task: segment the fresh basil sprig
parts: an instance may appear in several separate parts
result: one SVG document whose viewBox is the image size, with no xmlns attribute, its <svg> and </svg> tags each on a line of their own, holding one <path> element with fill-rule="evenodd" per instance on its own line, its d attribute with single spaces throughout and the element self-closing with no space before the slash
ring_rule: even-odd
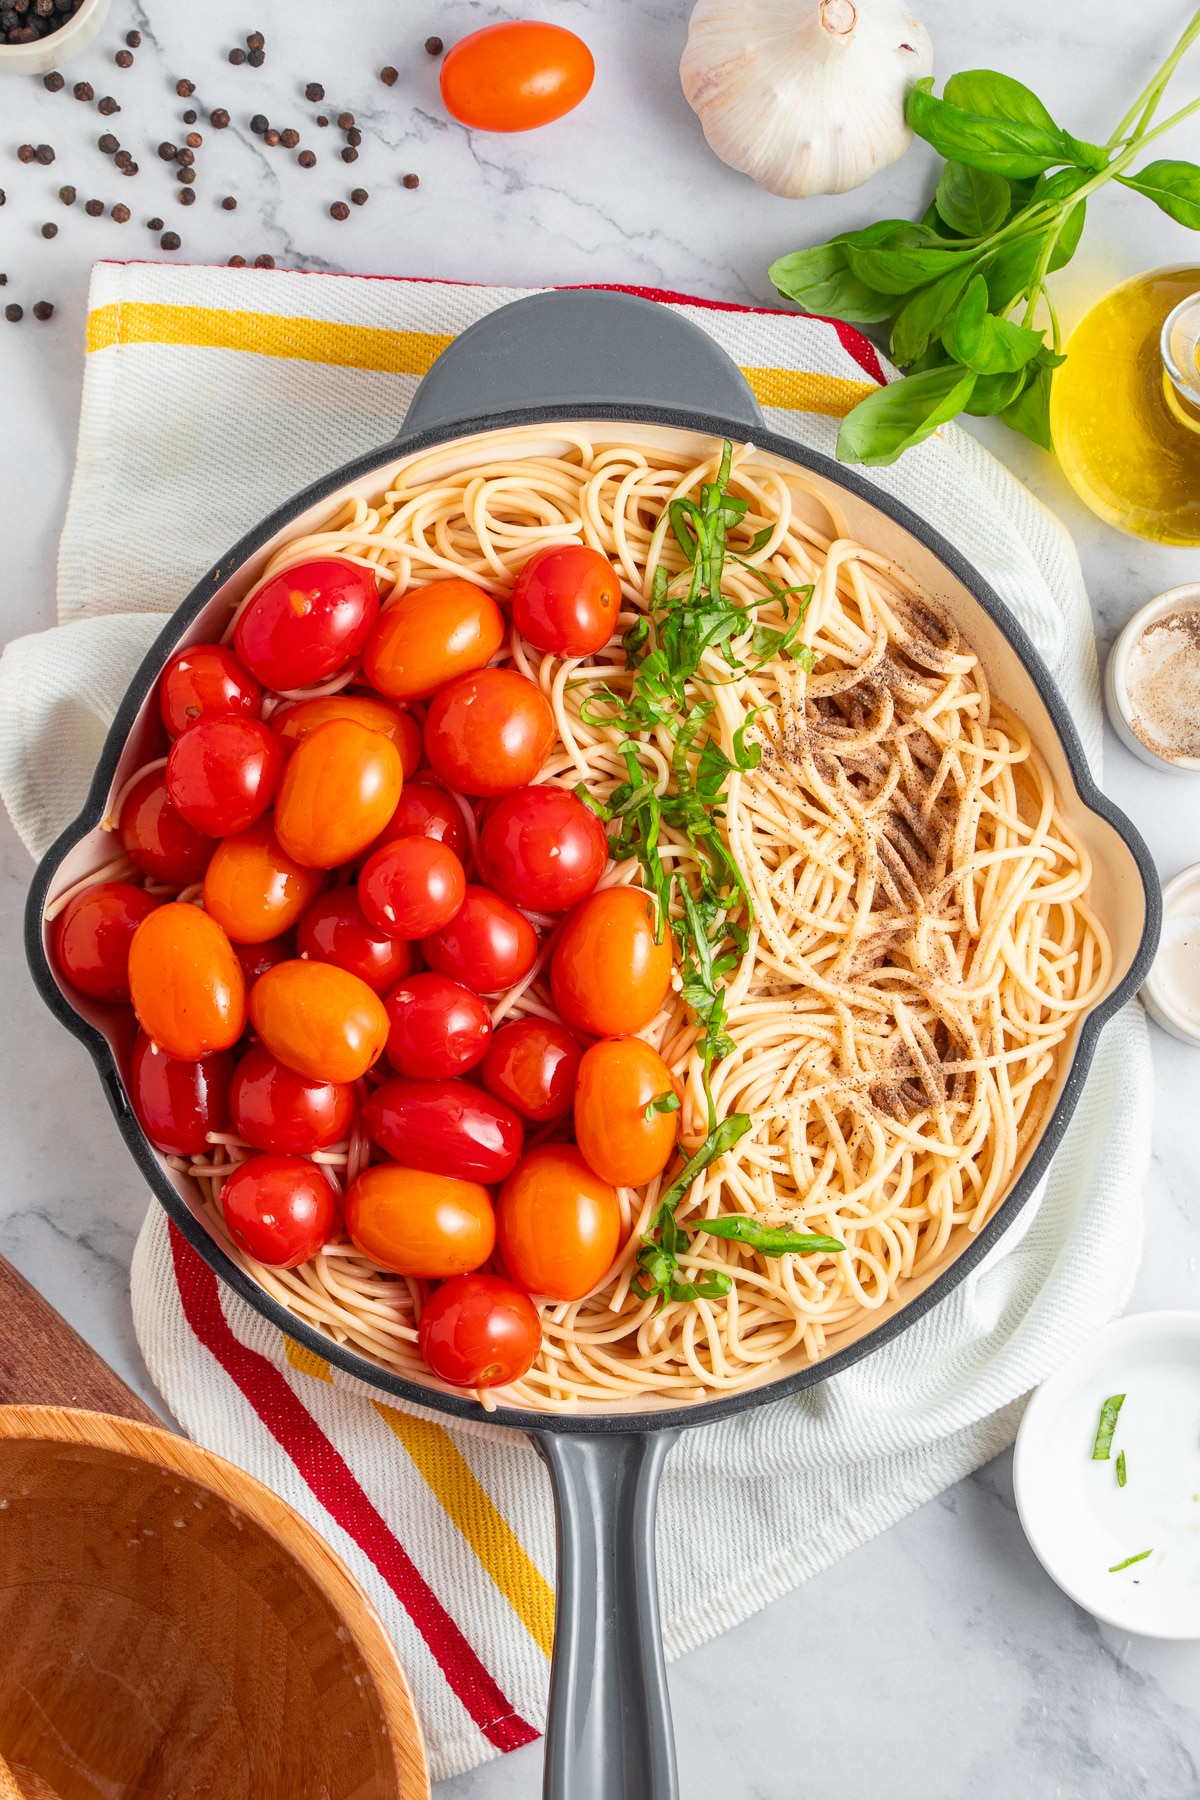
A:
<svg viewBox="0 0 1200 1800">
<path fill-rule="evenodd" d="M 937 98 L 931 76 L 914 85 L 905 104 L 909 125 L 946 159 L 933 201 L 920 223 L 888 219 L 776 260 L 769 273 L 778 291 L 811 312 L 861 325 L 889 327 L 889 353 L 907 375 L 867 396 L 844 418 L 836 453 L 845 462 L 886 465 L 962 412 L 995 416 L 1050 451 L 1049 403 L 1054 369 L 1063 361 L 1061 334 L 1046 278 L 1070 260 L 1080 240 L 1089 196 L 1114 179 L 1148 198 L 1179 223 L 1200 230 L 1200 165 L 1164 159 L 1130 172 L 1141 150 L 1200 107 L 1199 98 L 1151 128 L 1161 98 L 1182 56 L 1200 34 L 1198 11 L 1166 60 L 1103 147 L 1079 139 L 1056 123 L 1041 99 L 1023 84 L 997 71 L 975 70 L 953 75 Z M 1050 335 L 1034 321 L 1043 305 Z"/>
</svg>

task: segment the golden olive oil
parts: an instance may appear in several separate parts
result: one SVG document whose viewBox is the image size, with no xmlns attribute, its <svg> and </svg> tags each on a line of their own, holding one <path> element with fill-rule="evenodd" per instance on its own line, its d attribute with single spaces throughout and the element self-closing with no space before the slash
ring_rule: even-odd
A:
<svg viewBox="0 0 1200 1800">
<path fill-rule="evenodd" d="M 1053 442 L 1062 468 L 1082 499 L 1102 518 L 1121 529 L 1160 542 L 1184 545 L 1200 544 L 1200 410 L 1167 374 L 1160 341 L 1166 318 L 1192 296 L 1200 297 L 1200 266 L 1176 266 L 1139 275 L 1116 288 L 1089 311 L 1068 339 L 1066 362 L 1054 374 L 1050 407 Z M 1175 371 L 1200 400 L 1200 369 L 1192 346 L 1188 367 Z"/>
</svg>

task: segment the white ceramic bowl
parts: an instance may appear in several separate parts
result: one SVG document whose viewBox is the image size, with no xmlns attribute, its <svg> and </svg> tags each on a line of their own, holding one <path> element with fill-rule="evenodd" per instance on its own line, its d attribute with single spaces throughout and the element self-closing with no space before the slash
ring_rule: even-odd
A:
<svg viewBox="0 0 1200 1800">
<path fill-rule="evenodd" d="M 84 0 L 77 12 L 55 32 L 34 42 L 18 45 L 0 45 L 0 73 L 25 74 L 43 73 L 57 68 L 89 46 L 98 34 L 108 16 L 110 0 Z"/>
<path fill-rule="evenodd" d="M 1163 930 L 1158 953 L 1139 995 L 1147 1011 L 1162 1028 L 1182 1041 L 1200 1047 L 1200 864 L 1193 864 L 1178 873 L 1163 887 Z"/>
<path fill-rule="evenodd" d="M 1069 1596 L 1097 1618 L 1135 1634 L 1168 1639 L 1200 1639 L 1200 1311 L 1162 1311 L 1130 1315 L 1113 1322 L 1033 1394 L 1015 1442 L 1014 1483 L 1018 1511 L 1030 1545 L 1049 1574 Z M 1108 1461 L 1092 1459 L 1100 1413 L 1106 1397 L 1124 1394 Z M 1126 1483 L 1119 1486 L 1117 1456 L 1125 1451 Z"/>
<path fill-rule="evenodd" d="M 1144 763 L 1157 769 L 1178 772 L 1200 772 L 1200 758 L 1168 759 L 1157 754 L 1134 733 L 1131 722 L 1131 708 L 1127 685 L 1128 666 L 1132 649 L 1146 627 L 1181 607 L 1200 606 L 1200 582 L 1180 585 L 1164 592 L 1139 609 L 1128 622 L 1114 644 L 1107 661 L 1104 680 L 1104 697 L 1110 721 L 1117 735 L 1129 750 Z"/>
</svg>

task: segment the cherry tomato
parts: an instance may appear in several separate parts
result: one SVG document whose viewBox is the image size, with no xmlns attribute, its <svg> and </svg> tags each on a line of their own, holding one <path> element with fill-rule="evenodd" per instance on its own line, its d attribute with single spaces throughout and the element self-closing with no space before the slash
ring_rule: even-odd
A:
<svg viewBox="0 0 1200 1800">
<path fill-rule="evenodd" d="M 436 1280 L 449 1278 L 478 1268 L 490 1256 L 495 1240 L 495 1217 L 488 1190 L 478 1183 L 431 1172 L 409 1169 L 393 1163 L 367 1168 L 350 1187 L 345 1204 L 346 1229 L 357 1248 L 382 1266 L 408 1277 Z"/>
<path fill-rule="evenodd" d="M 332 720 L 316 728 L 295 748 L 282 779 L 275 811 L 276 831 L 280 844 L 299 864 L 328 869 L 347 863 L 370 845 L 390 819 L 402 791 L 402 767 L 399 752 L 389 739 L 350 720 Z"/>
<path fill-rule="evenodd" d="M 364 916 L 378 928 L 409 940 L 432 935 L 450 923 L 464 903 L 467 883 L 461 862 L 444 844 L 425 836 L 399 838 L 372 854 L 363 867 L 357 885 Z"/>
<path fill-rule="evenodd" d="M 362 1077 L 378 1058 L 387 1039 L 388 1021 L 381 999 L 357 976 L 331 963 L 297 960 L 276 965 L 258 980 L 250 994 L 250 1018 L 257 1033 L 272 1055 L 299 1074 L 318 1081 L 350 1083 Z"/>
<path fill-rule="evenodd" d="M 584 99 L 594 79 L 594 61 L 585 42 L 563 27 L 532 21 L 512 21 L 487 26 L 458 41 L 445 56 L 441 72 L 441 94 L 448 112 L 461 122 L 480 131 L 519 132 L 543 126 L 565 115 Z"/>
<path fill-rule="evenodd" d="M 462 1075 L 485 1057 L 491 1035 L 490 1012 L 483 999 L 460 983 L 436 972 L 421 972 L 399 982 L 386 997 L 385 1004 L 390 1023 L 386 1052 L 388 1060 L 400 1075 L 429 1079 Z"/>
<path fill-rule="evenodd" d="M 135 1113 L 148 1139 L 160 1152 L 180 1156 L 206 1155 L 211 1149 L 206 1133 L 230 1131 L 229 1089 L 234 1067 L 233 1053 L 225 1050 L 198 1060 L 179 1060 L 168 1055 L 140 1031 L 135 1041 L 130 1064 L 130 1097 Z"/>
<path fill-rule="evenodd" d="M 238 1063 L 229 1088 L 229 1109 L 236 1134 L 260 1150 L 301 1155 L 328 1147 L 347 1136 L 355 1114 L 355 1087 L 344 1083 L 324 1083 L 304 1078 L 275 1059 L 262 1044 L 253 1045 Z"/>
<path fill-rule="evenodd" d="M 221 841 L 205 873 L 203 898 L 206 911 L 221 925 L 230 939 L 240 944 L 264 944 L 291 929 L 320 890 L 323 880 L 323 872 L 299 865 L 281 849 L 270 818 L 264 818 L 246 831 Z"/>
<path fill-rule="evenodd" d="M 519 907 L 550 913 L 565 910 L 592 892 L 608 861 L 608 836 L 600 820 L 574 795 L 560 788 L 533 785 L 500 797 L 489 810 L 480 835 L 479 865 L 491 888 Z"/>
<path fill-rule="evenodd" d="M 540 1318 L 527 1294 L 510 1282 L 489 1274 L 473 1273 L 452 1278 L 437 1288 L 425 1304 L 418 1329 L 418 1350 L 434 1374 L 456 1387 L 497 1387 L 519 1379 L 532 1365 L 542 1344 Z"/>
<path fill-rule="evenodd" d="M 670 1072 L 659 1054 L 639 1037 L 618 1037 L 603 1040 L 584 1053 L 579 1069 L 574 1104 L 576 1143 L 589 1166 L 601 1177 L 617 1186 L 640 1186 L 654 1179 L 667 1165 L 676 1147 L 677 1109 L 646 1114 L 649 1103 L 666 1094 L 677 1100 Z"/>
<path fill-rule="evenodd" d="M 409 943 L 380 931 L 366 919 L 355 888 L 342 886 L 318 896 L 302 916 L 297 931 L 297 948 L 301 957 L 338 965 L 360 978 L 381 995 L 409 972 L 413 958 Z"/>
<path fill-rule="evenodd" d="M 245 944 L 231 938 L 235 952 L 243 969 L 248 989 L 263 974 L 280 962 L 296 958 L 296 948 L 291 935 L 269 939 L 258 944 Z M 229 936 L 228 928 L 223 926 Z"/>
<path fill-rule="evenodd" d="M 551 987 L 556 1010 L 566 1023 L 598 1037 L 632 1034 L 642 1029 L 656 1015 L 670 988 L 672 961 L 669 932 L 656 943 L 650 900 L 642 890 L 619 886 L 590 895 L 566 918 L 551 961 Z"/>
<path fill-rule="evenodd" d="M 218 838 L 245 830 L 265 812 L 273 798 L 287 760 L 280 738 L 258 720 L 232 717 L 203 719 L 173 743 L 166 767 L 167 796 L 183 818 L 196 829 Z"/>
<path fill-rule="evenodd" d="M 524 1132 L 520 1119 L 511 1108 L 464 1080 L 417 1080 L 397 1076 L 377 1087 L 362 1110 L 365 1129 L 388 1155 L 405 1166 L 491 1184 L 503 1180 L 515 1166 L 521 1154 Z"/>
<path fill-rule="evenodd" d="M 200 880 L 216 847 L 215 840 L 186 822 L 168 798 L 164 769 L 150 771 L 135 784 L 122 805 L 119 828 L 122 845 L 136 868 L 156 881 L 183 886 Z"/>
<path fill-rule="evenodd" d="M 281 692 L 317 684 L 343 669 L 362 649 L 379 613 L 377 580 L 369 570 L 340 559 L 322 558 L 289 568 L 269 580 L 239 616 L 234 641 L 238 657 L 265 686 Z"/>
<path fill-rule="evenodd" d="M 68 903 L 59 919 L 56 944 L 58 960 L 64 974 L 78 991 L 102 1002 L 129 1002 L 128 964 L 130 943 L 141 921 L 162 903 L 141 889 L 125 882 L 103 882 L 81 892 Z"/>
<path fill-rule="evenodd" d="M 537 685 L 516 671 L 497 667 L 462 676 L 438 690 L 429 707 L 424 730 L 425 755 L 436 773 L 458 791 L 477 796 L 496 796 L 529 784 L 541 769 L 555 743 L 556 729 L 551 706 Z"/>
<path fill-rule="evenodd" d="M 350 719 L 391 739 L 400 753 L 404 780 L 414 773 L 420 764 L 422 752 L 421 730 L 413 716 L 375 697 L 359 694 L 342 693 L 334 695 L 293 702 L 275 712 L 271 719 L 271 727 L 290 747 L 300 741 L 319 725 L 334 719 Z"/>
<path fill-rule="evenodd" d="M 578 1041 L 566 1027 L 553 1022 L 530 1017 L 505 1023 L 495 1032 L 479 1073 L 484 1086 L 498 1098 L 505 1101 L 526 1119 L 543 1123 L 563 1117 L 571 1111 L 582 1050 Z"/>
<path fill-rule="evenodd" d="M 364 674 L 373 687 L 392 698 L 427 698 L 446 682 L 462 674 L 483 668 L 503 645 L 506 630 L 504 616 L 495 600 L 486 591 L 463 579 L 453 578 L 408 592 L 381 614 L 368 642 L 364 657 Z"/>
<path fill-rule="evenodd" d="M 573 1145 L 544 1145 L 528 1153 L 505 1183 L 497 1200 L 497 1238 L 504 1264 L 516 1282 L 532 1293 L 563 1301 L 582 1298 L 600 1283 L 614 1260 L 620 1242 L 620 1210 L 614 1188 L 592 1171 Z"/>
<path fill-rule="evenodd" d="M 176 739 L 203 719 L 220 716 L 258 718 L 262 692 L 259 682 L 242 666 L 231 647 L 213 644 L 198 644 L 175 652 L 168 660 L 160 677 L 159 696 L 161 718 L 170 738 Z"/>
<path fill-rule="evenodd" d="M 370 854 L 401 837 L 421 836 L 444 843 L 461 861 L 465 861 L 468 849 L 468 839 L 462 811 L 452 795 L 435 782 L 418 777 L 405 785 L 395 811 L 380 835 L 369 848 Z"/>
<path fill-rule="evenodd" d="M 246 1022 L 246 985 L 241 966 L 225 933 L 215 920 L 195 906 L 174 902 L 155 909 L 139 925 L 129 950 L 129 978 L 133 1007 L 144 1033 L 170 1056 L 191 1061 L 228 1048 L 240 1037 Z"/>
<path fill-rule="evenodd" d="M 265 1153 L 247 1159 L 223 1183 L 220 1198 L 223 1215 L 233 1240 L 254 1260 L 269 1267 L 292 1269 L 314 1257 L 334 1233 L 338 1211 L 334 1190 L 317 1165 L 300 1157 Z"/>
<path fill-rule="evenodd" d="M 621 585 L 615 570 L 601 553 L 582 544 L 548 546 L 534 553 L 519 574 L 512 593 L 512 617 L 518 632 L 535 648 L 564 657 L 586 657 L 603 648 L 614 635 L 621 606 Z"/>
<path fill-rule="evenodd" d="M 511 986 L 530 972 L 537 957 L 537 938 L 528 920 L 507 902 L 484 887 L 468 884 L 463 904 L 451 922 L 438 933 L 421 941 L 421 950 L 428 967 L 461 982 L 481 994 L 497 993 Z"/>
</svg>

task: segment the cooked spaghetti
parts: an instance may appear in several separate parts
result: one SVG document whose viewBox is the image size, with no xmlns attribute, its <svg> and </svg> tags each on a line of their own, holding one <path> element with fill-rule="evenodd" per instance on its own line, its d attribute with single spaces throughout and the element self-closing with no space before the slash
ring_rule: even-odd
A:
<svg viewBox="0 0 1200 1800">
<path fill-rule="evenodd" d="M 677 1205 L 679 1279 L 728 1292 L 677 1300 L 641 1290 L 638 1259 L 672 1170 L 643 1190 L 621 1190 L 624 1244 L 604 1281 L 582 1301 L 541 1304 L 543 1347 L 528 1375 L 480 1401 L 549 1410 L 703 1400 L 764 1380 L 784 1359 L 815 1360 L 943 1264 L 992 1215 L 1046 1117 L 1067 1036 L 1110 981 L 1110 946 L 1088 904 L 1089 856 L 1062 819 L 1050 773 L 1022 724 L 991 695 L 981 664 L 949 618 L 888 559 L 852 539 L 828 489 L 744 446 L 734 449 L 727 490 L 748 505 L 730 531 L 721 589 L 744 612 L 735 637 L 705 650 L 687 690 L 703 722 L 687 752 L 691 769 L 712 739 L 732 763 L 716 822 L 748 894 L 732 908 L 742 948 L 726 978 L 724 1029 L 733 1045 L 710 1068 L 715 1118 L 748 1115 L 746 1135 L 699 1173 Z M 667 508 L 715 479 L 721 448 L 692 465 L 671 448 L 621 439 L 616 428 L 553 427 L 493 438 L 484 461 L 459 468 L 445 447 L 405 464 L 385 495 L 343 503 L 322 528 L 281 548 L 262 578 L 314 554 L 351 558 L 376 570 L 385 605 L 415 586 L 463 575 L 502 599 L 533 549 L 578 540 L 603 552 L 621 574 L 625 633 L 652 607 L 656 567 L 676 581 L 688 568 Z M 250 1148 L 227 1138 L 206 1158 L 169 1161 L 196 1178 L 212 1229 L 269 1293 L 333 1340 L 417 1381 L 430 1378 L 415 1344 L 426 1284 L 387 1273 L 342 1238 L 295 1271 L 260 1268 L 232 1245 L 217 1202 L 222 1178 Z M 540 780 L 584 789 L 601 808 L 628 776 L 627 741 L 658 795 L 671 792 L 673 742 L 663 728 L 631 732 L 614 719 L 635 678 L 619 640 L 583 663 L 534 652 L 515 635 L 501 657 L 538 682 L 553 706 L 560 740 Z M 681 1155 L 700 1145 L 712 1125 L 697 1017 L 676 990 L 644 1033 L 682 1085 Z M 844 1250 L 775 1254 L 700 1229 L 704 1221 L 734 1217 L 835 1239 Z M 495 1000 L 492 1019 L 554 1015 L 546 973 L 548 942 L 527 980 Z M 665 821 L 657 849 L 681 894 L 702 881 L 695 840 Z M 317 1158 L 339 1188 L 370 1160 L 371 1144 L 360 1133 Z M 642 879 L 633 855 L 607 869 L 602 886 Z M 812 588 L 801 626 L 789 597 Z M 769 658 L 751 655 L 751 642 L 779 646 Z"/>
</svg>

